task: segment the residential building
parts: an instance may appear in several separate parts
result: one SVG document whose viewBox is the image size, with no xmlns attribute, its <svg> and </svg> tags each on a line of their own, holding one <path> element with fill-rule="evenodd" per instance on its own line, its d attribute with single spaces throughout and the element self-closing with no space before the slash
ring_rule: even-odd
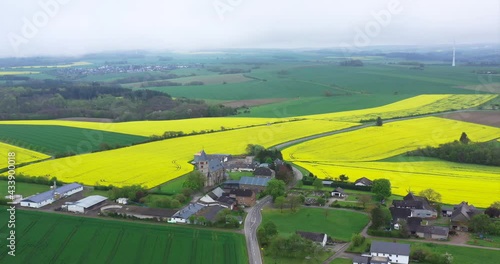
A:
<svg viewBox="0 0 500 264">
<path fill-rule="evenodd" d="M 333 197 L 344 198 L 346 195 L 343 189 L 339 187 L 335 188 L 331 193 L 332 198 Z"/>
<path fill-rule="evenodd" d="M 416 231 L 416 235 L 421 238 L 433 239 L 444 240 L 448 239 L 449 232 L 449 228 L 445 227 L 435 226 L 419 226 Z"/>
<path fill-rule="evenodd" d="M 409 263 L 410 249 L 410 245 L 408 244 L 397 243 L 377 241 L 372 241 L 370 249 L 370 253 L 372 257 L 387 257 L 390 263 L 407 264 Z"/>
<path fill-rule="evenodd" d="M 419 197 L 414 195 L 410 192 L 401 200 L 393 200 L 393 206 L 396 208 L 406 208 L 411 209 L 411 217 L 432 218 L 437 218 L 437 213 L 436 209 L 429 204 L 428 200 L 423 197 Z"/>
<path fill-rule="evenodd" d="M 296 231 L 296 235 L 297 234 L 304 238 L 312 241 L 316 243 L 317 243 L 323 247 L 326 245 L 327 239 L 327 234 L 323 233 L 308 232 L 302 231 Z"/>
<path fill-rule="evenodd" d="M 248 207 L 254 206 L 256 203 L 256 194 L 252 190 L 246 189 L 233 189 L 235 190 L 230 190 L 229 195 L 229 197 L 236 199 L 238 204 L 241 205 Z"/>
<path fill-rule="evenodd" d="M 357 179 L 354 183 L 354 185 L 359 186 L 372 186 L 373 182 L 367 178 L 365 177 L 364 177 Z"/>
<path fill-rule="evenodd" d="M 451 225 L 454 230 L 467 231 L 468 231 L 468 223 L 473 216 L 482 212 L 476 208 L 472 205 L 469 205 L 468 202 L 463 202 L 456 206 L 455 206 L 453 211 L 451 215 Z"/>
<path fill-rule="evenodd" d="M 275 176 L 275 172 L 269 168 L 265 167 L 259 167 L 254 170 L 253 175 L 256 177 L 267 177 L 271 178 Z"/>
<path fill-rule="evenodd" d="M 197 213 L 197 212 L 205 207 L 207 207 L 203 205 L 198 203 L 191 203 L 178 211 L 167 221 L 170 223 L 189 223 L 189 217 Z"/>
</svg>

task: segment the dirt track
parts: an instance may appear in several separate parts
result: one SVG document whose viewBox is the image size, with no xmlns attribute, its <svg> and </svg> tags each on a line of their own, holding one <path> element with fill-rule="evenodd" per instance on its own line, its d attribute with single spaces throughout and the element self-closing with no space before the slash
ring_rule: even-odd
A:
<svg viewBox="0 0 500 264">
<path fill-rule="evenodd" d="M 465 112 L 460 112 L 450 113 L 442 115 L 442 117 L 456 120 L 469 122 L 497 127 L 500 127 L 500 111 L 470 111 Z"/>
</svg>

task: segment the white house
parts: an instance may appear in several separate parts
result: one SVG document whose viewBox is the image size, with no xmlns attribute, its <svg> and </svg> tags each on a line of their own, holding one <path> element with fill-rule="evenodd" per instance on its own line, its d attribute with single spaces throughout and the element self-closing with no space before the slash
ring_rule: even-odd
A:
<svg viewBox="0 0 500 264">
<path fill-rule="evenodd" d="M 358 179 L 353 183 L 357 186 L 370 186 L 374 183 L 372 181 L 365 177 L 363 177 Z"/>
<path fill-rule="evenodd" d="M 407 264 L 409 263 L 410 249 L 410 245 L 408 244 L 397 243 L 377 241 L 372 241 L 370 249 L 370 253 L 372 257 L 386 257 L 389 259 L 390 263 Z"/>
<path fill-rule="evenodd" d="M 339 187 L 338 187 L 331 192 L 331 196 L 334 197 L 344 198 L 346 195 L 343 189 Z"/>
<path fill-rule="evenodd" d="M 57 200 L 61 198 L 67 197 L 79 192 L 83 191 L 83 186 L 76 183 L 67 184 L 49 191 L 34 195 L 26 198 L 21 201 L 20 205 L 26 207 L 39 208 L 52 203 Z"/>
<path fill-rule="evenodd" d="M 124 205 L 128 204 L 128 198 L 119 198 L 115 201 L 119 204 L 126 204 Z"/>
<path fill-rule="evenodd" d="M 310 240 L 319 244 L 323 247 L 326 245 L 327 239 L 327 234 L 323 233 L 308 232 L 302 231 L 296 231 L 296 235 L 297 234 L 306 239 Z"/>
</svg>

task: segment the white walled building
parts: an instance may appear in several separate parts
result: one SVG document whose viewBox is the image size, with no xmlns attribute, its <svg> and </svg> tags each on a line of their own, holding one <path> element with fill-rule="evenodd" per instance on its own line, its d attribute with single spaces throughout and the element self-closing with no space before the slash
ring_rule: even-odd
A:
<svg viewBox="0 0 500 264">
<path fill-rule="evenodd" d="M 408 244 L 397 243 L 377 241 L 372 241 L 370 249 L 370 253 L 372 257 L 387 257 L 390 261 L 390 263 L 407 264 L 409 263 L 410 249 L 410 245 Z"/>
<path fill-rule="evenodd" d="M 57 200 L 61 198 L 67 197 L 79 192 L 83 191 L 83 186 L 79 184 L 75 183 L 71 183 L 45 192 L 28 197 L 22 200 L 20 204 L 21 206 L 35 208 L 39 208 L 52 203 Z"/>
</svg>

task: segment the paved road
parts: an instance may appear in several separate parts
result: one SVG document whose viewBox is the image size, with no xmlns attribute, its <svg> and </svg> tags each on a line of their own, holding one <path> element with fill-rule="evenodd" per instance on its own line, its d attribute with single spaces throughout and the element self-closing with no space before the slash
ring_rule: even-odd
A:
<svg viewBox="0 0 500 264">
<path fill-rule="evenodd" d="M 249 259 L 249 264 L 263 264 L 259 245 L 257 239 L 256 232 L 262 220 L 261 209 L 268 203 L 272 200 L 272 196 L 266 196 L 250 209 L 245 220 L 244 226 L 244 230 L 246 241 L 247 248 Z"/>
<path fill-rule="evenodd" d="M 375 126 L 375 122 L 365 123 L 365 124 L 353 127 L 317 134 L 302 138 L 286 142 L 273 146 L 273 147 L 281 150 L 296 144 L 300 143 L 314 139 L 323 137 L 342 133 L 349 132 L 365 128 Z M 454 113 L 464 113 L 465 116 L 469 112 L 473 112 L 488 111 L 486 110 L 457 110 L 455 111 L 448 111 L 437 113 L 425 114 L 423 115 L 406 117 L 383 120 L 383 124 L 387 123 L 420 118 L 432 116 L 440 116 L 445 114 Z"/>
</svg>

